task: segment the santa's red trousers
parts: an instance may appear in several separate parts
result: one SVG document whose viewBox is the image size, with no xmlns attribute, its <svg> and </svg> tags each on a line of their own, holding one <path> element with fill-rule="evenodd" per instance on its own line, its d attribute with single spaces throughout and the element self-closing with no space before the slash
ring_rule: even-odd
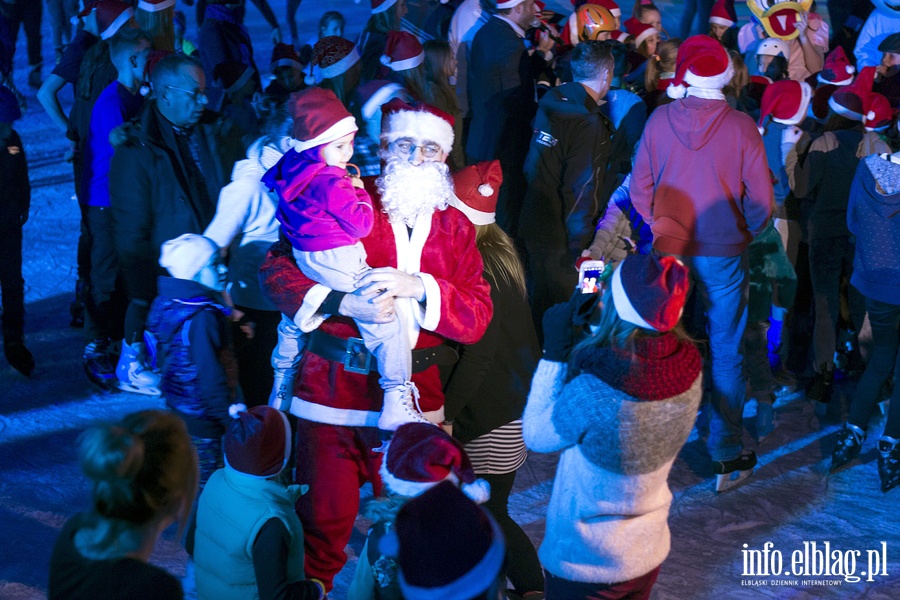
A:
<svg viewBox="0 0 900 600">
<path fill-rule="evenodd" d="M 307 577 L 321 580 L 330 592 L 334 578 L 346 562 L 347 556 L 344 550 L 350 538 L 359 507 L 359 488 L 368 481 L 372 482 L 375 497 L 382 495 L 382 485 L 379 470 L 382 454 L 372 451 L 381 445 L 377 428 L 336 426 L 298 419 L 296 478 L 297 483 L 309 485 L 309 491 L 296 502 L 296 510 L 304 528 L 305 572 Z"/>
</svg>

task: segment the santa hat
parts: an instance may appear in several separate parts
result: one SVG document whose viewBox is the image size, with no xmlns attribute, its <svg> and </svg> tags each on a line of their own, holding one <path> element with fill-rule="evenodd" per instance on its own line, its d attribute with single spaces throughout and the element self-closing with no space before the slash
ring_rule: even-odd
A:
<svg viewBox="0 0 900 600">
<path fill-rule="evenodd" d="M 293 118 L 292 141 L 294 149 L 298 152 L 332 142 L 358 130 L 355 120 L 332 91 L 324 88 L 312 87 L 292 94 L 289 101 L 291 114 Z"/>
<path fill-rule="evenodd" d="M 255 73 L 254 68 L 241 62 L 233 60 L 218 64 L 214 69 L 214 79 L 220 81 L 225 92 L 228 93 L 238 90 L 243 86 L 252 78 Z"/>
<path fill-rule="evenodd" d="M 635 46 L 638 47 L 649 37 L 654 34 L 658 34 L 659 32 L 656 28 L 650 25 L 642 23 L 633 17 L 626 20 L 623 25 L 628 33 L 635 38 L 634 41 Z"/>
<path fill-rule="evenodd" d="M 762 97 L 758 127 L 760 133 L 764 133 L 766 118 L 771 116 L 773 121 L 788 125 L 797 125 L 805 119 L 808 107 L 812 99 L 813 93 L 811 86 L 807 83 L 790 80 L 782 80 L 767 85 Z"/>
<path fill-rule="evenodd" d="M 378 549 L 384 555 L 395 559 L 399 567 L 398 576 L 401 593 L 406 600 L 436 600 L 479 597 L 493 585 L 502 571 L 505 559 L 506 547 L 502 532 L 492 517 L 450 483 L 441 483 L 419 496 L 408 501 L 398 512 L 392 530 L 382 537 Z"/>
<path fill-rule="evenodd" d="M 836 90 L 828 100 L 828 105 L 834 112 L 851 120 L 862 121 L 866 111 L 863 106 L 864 100 L 871 94 L 875 76 L 875 67 L 865 67 L 851 84 Z"/>
<path fill-rule="evenodd" d="M 866 131 L 875 131 L 882 130 L 890 126 L 893 119 L 893 111 L 889 101 L 886 97 L 878 93 L 872 92 L 865 98 L 864 107 L 863 123 Z"/>
<path fill-rule="evenodd" d="M 186 233 L 174 239 L 164 242 L 161 247 L 159 265 L 168 270 L 173 278 L 192 280 L 202 268 L 209 264 L 210 260 L 219 250 L 218 246 L 210 239 L 198 234 Z"/>
<path fill-rule="evenodd" d="M 453 117 L 434 107 L 421 102 L 407 103 L 396 97 L 382 107 L 383 118 L 382 125 L 382 139 L 389 143 L 401 138 L 409 137 L 431 141 L 439 145 L 443 151 L 449 153 L 452 148 L 454 137 L 453 125 L 454 121 Z"/>
<path fill-rule="evenodd" d="M 823 121 L 827 118 L 829 109 L 829 101 L 834 92 L 841 88 L 837 86 L 829 84 L 824 84 L 817 87 L 814 93 L 811 105 L 811 116 L 819 121 Z"/>
<path fill-rule="evenodd" d="M 176 0 L 139 0 L 137 6 L 138 9 L 148 12 L 158 12 L 175 6 Z"/>
<path fill-rule="evenodd" d="M 422 64 L 425 57 L 424 48 L 417 38 L 407 31 L 388 31 L 384 53 L 380 59 L 381 64 L 388 67 L 393 71 L 402 71 L 414 68 Z"/>
<path fill-rule="evenodd" d="M 292 448 L 291 429 L 286 415 L 277 409 L 267 406 L 257 406 L 247 410 L 237 411 L 232 422 L 228 425 L 224 440 L 224 457 L 226 468 L 253 478 L 267 478 L 279 474 L 285 467 L 290 459 Z"/>
<path fill-rule="evenodd" d="M 734 69 L 731 59 L 721 43 L 707 35 L 697 35 L 689 38 L 682 43 L 678 50 L 676 65 L 676 73 L 671 86 L 665 90 L 669 98 L 678 99 L 684 98 L 687 94 L 687 86 L 709 89 L 719 90 L 729 83 L 733 77 Z"/>
<path fill-rule="evenodd" d="M 371 0 L 371 14 L 377 14 L 383 12 L 387 10 L 392 6 L 396 4 L 398 0 Z"/>
<path fill-rule="evenodd" d="M 278 67 L 291 67 L 303 71 L 303 65 L 300 61 L 300 58 L 293 45 L 289 44 L 279 43 L 274 46 L 272 56 L 270 63 L 270 70 L 274 72 Z"/>
<path fill-rule="evenodd" d="M 683 311 L 690 285 L 687 267 L 679 260 L 671 256 L 664 256 L 631 254 L 621 263 L 612 275 L 612 294 L 614 307 L 621 319 L 643 328 L 662 332 L 671 330 L 678 323 Z"/>
<path fill-rule="evenodd" d="M 490 486 L 485 480 L 476 478 L 471 462 L 461 443 L 433 424 L 423 423 L 407 423 L 398 428 L 388 444 L 380 469 L 382 481 L 392 492 L 403 496 L 416 497 L 442 481 L 448 480 L 461 487 L 462 491 L 475 502 L 482 503 L 490 498 Z"/>
<path fill-rule="evenodd" d="M 524 0 L 497 0 L 496 7 L 499 10 L 511 9 L 526 1 Z"/>
<path fill-rule="evenodd" d="M 14 93 L 5 86 L 0 86 L 0 123 L 12 123 L 21 118 L 21 110 L 17 99 Z"/>
<path fill-rule="evenodd" d="M 166 50 L 151 50 L 148 55 L 145 67 L 144 76 L 145 81 L 142 84 L 139 90 L 140 95 L 146 97 L 151 93 L 152 89 L 151 77 L 155 68 L 160 61 L 173 53 Z"/>
<path fill-rule="evenodd" d="M 734 6 L 734 0 L 717 0 L 712 8 L 709 19 L 709 23 L 730 27 L 735 26 L 738 20 Z"/>
<path fill-rule="evenodd" d="M 367 121 L 371 119 L 376 115 L 383 105 L 391 99 L 399 92 L 404 89 L 400 84 L 384 80 L 373 80 L 358 87 L 357 92 L 361 108 L 360 109 L 361 116 Z"/>
<path fill-rule="evenodd" d="M 323 78 L 327 79 L 336 77 L 344 73 L 359 61 L 360 57 L 359 51 L 353 43 L 339 36 L 327 36 L 318 40 L 313 49 L 313 58 L 310 64 L 310 71 L 313 66 L 319 66 Z M 306 85 L 315 85 L 315 79 L 311 74 L 305 78 Z"/>
<path fill-rule="evenodd" d="M 499 160 L 481 162 L 464 168 L 453 174 L 455 195 L 449 203 L 464 213 L 474 225 L 487 225 L 495 222 L 496 207 L 503 176 Z"/>
<path fill-rule="evenodd" d="M 96 15 L 99 34 L 101 39 L 106 40 L 115 35 L 124 24 L 134 17 L 134 11 L 128 3 L 118 0 L 98 0 L 98 1 L 85 4 L 84 9 L 76 16 L 82 18 L 87 17 L 91 12 L 96 10 Z"/>
<path fill-rule="evenodd" d="M 588 0 L 587 4 L 588 3 L 597 5 L 607 9 L 614 17 L 620 17 L 622 13 L 620 8 L 617 3 L 612 0 Z"/>
<path fill-rule="evenodd" d="M 610 39 L 617 41 L 623 44 L 625 44 L 630 37 L 631 37 L 629 33 L 624 31 L 616 30 L 610 31 Z"/>
<path fill-rule="evenodd" d="M 823 68 L 817 75 L 817 80 L 822 83 L 839 86 L 845 86 L 852 83 L 855 69 L 850 63 L 842 46 L 837 46 L 833 51 L 826 56 Z"/>
</svg>

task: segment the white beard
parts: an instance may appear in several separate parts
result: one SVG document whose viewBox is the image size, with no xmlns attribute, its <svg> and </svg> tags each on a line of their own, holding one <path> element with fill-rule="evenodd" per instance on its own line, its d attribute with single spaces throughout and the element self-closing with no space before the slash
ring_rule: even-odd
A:
<svg viewBox="0 0 900 600">
<path fill-rule="evenodd" d="M 419 215 L 429 215 L 438 210 L 445 210 L 454 194 L 453 181 L 449 173 L 449 168 L 444 162 L 425 162 L 418 165 L 392 156 L 387 159 L 381 176 L 375 181 L 381 197 L 382 206 L 391 223 L 404 223 L 411 228 Z"/>
</svg>

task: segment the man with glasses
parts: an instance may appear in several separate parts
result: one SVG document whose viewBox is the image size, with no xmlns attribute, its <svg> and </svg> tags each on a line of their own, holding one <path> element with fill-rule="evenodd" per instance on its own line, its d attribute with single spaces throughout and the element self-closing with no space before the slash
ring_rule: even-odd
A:
<svg viewBox="0 0 900 600">
<path fill-rule="evenodd" d="M 120 389 L 147 394 L 158 394 L 158 377 L 143 366 L 143 330 L 150 304 L 155 297 L 157 276 L 165 273 L 157 266 L 161 244 L 185 233 L 202 233 L 214 216 L 216 199 L 224 182 L 219 174 L 222 170 L 216 163 L 216 152 L 198 125 L 207 103 L 205 78 L 201 66 L 195 60 L 179 55 L 172 55 L 161 59 L 152 72 L 153 99 L 146 102 L 139 116 L 125 132 L 124 140 L 117 147 L 110 166 L 109 187 L 115 245 L 124 276 L 129 300 L 125 321 L 123 349 L 116 371 Z"/>
<path fill-rule="evenodd" d="M 294 263 L 290 244 L 284 241 L 273 247 L 261 268 L 261 280 L 269 298 L 309 336 L 292 392 L 282 408 L 298 417 L 297 482 L 310 485 L 308 493 L 300 498 L 296 506 L 304 528 L 306 576 L 324 581 L 328 590 L 346 560 L 345 550 L 359 507 L 359 487 L 369 480 L 379 496 L 383 485 L 378 474 L 382 455 L 372 450 L 380 445 L 377 426 L 382 400 L 377 365 L 372 365 L 350 317 L 358 321 L 383 323 L 399 317 L 411 339 L 414 381 L 419 392 L 418 408 L 433 423 L 443 422 L 443 394 L 437 365 L 456 362 L 454 354 L 444 343 L 446 339 L 469 345 L 480 339 L 493 315 L 489 287 L 482 277 L 482 261 L 475 244 L 475 230 L 467 218 L 449 204 L 457 202 L 445 161 L 454 141 L 451 118 L 430 107 L 393 100 L 384 107 L 381 155 L 385 163 L 381 178 L 365 181 L 376 211 L 373 232 L 362 240 L 372 270 L 362 277 L 354 294 L 337 293 L 306 278 Z"/>
</svg>

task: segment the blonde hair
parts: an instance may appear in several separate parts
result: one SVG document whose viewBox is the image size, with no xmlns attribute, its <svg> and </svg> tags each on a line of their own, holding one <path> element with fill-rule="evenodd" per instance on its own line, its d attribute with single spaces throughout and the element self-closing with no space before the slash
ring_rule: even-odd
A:
<svg viewBox="0 0 900 600">
<path fill-rule="evenodd" d="M 678 49 L 682 40 L 675 38 L 664 41 L 658 44 L 656 54 L 650 56 L 647 63 L 647 67 L 645 73 L 645 89 L 649 94 L 656 90 L 660 79 L 660 75 L 664 72 L 674 72 L 676 67 Z"/>
<path fill-rule="evenodd" d="M 160 11 L 152 12 L 146 11 L 139 8 L 135 8 L 135 18 L 141 30 L 145 31 L 150 38 L 153 50 L 159 50 L 175 53 L 174 7 L 170 7 Z"/>
<path fill-rule="evenodd" d="M 198 484 L 198 458 L 185 425 L 179 417 L 167 411 L 147 410 L 128 415 L 118 424 L 97 426 L 87 430 L 78 439 L 81 468 L 87 477 L 93 481 L 93 523 L 76 534 L 75 541 L 79 550 L 85 557 L 97 560 L 121 557 L 137 549 L 141 542 L 144 526 L 169 511 L 178 510 L 179 534 L 186 524 Z"/>
<path fill-rule="evenodd" d="M 527 297 L 524 267 L 512 240 L 495 222 L 487 225 L 476 225 L 476 245 L 482 257 L 484 265 L 484 272 L 495 281 L 504 281 L 512 286 L 521 294 L 523 298 Z"/>
</svg>

